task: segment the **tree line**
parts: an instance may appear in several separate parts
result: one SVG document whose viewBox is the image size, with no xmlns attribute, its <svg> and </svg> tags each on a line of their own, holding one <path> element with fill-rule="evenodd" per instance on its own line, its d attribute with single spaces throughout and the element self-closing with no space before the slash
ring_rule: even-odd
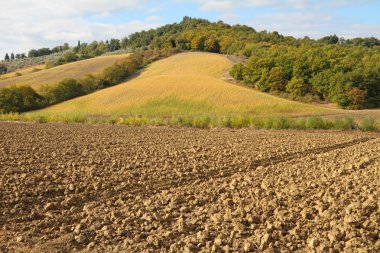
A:
<svg viewBox="0 0 380 253">
<path fill-rule="evenodd" d="M 325 45 L 313 46 L 305 44 L 299 47 L 281 46 L 275 45 L 268 47 L 257 45 L 253 45 L 249 53 L 249 57 L 246 62 L 235 65 L 231 71 L 231 75 L 237 80 L 239 80 L 262 91 L 267 92 L 288 94 L 292 98 L 299 98 L 306 97 L 323 101 L 336 103 L 343 108 L 358 109 L 380 107 L 380 51 L 365 47 L 330 45 Z"/>
<path fill-rule="evenodd" d="M 23 112 L 42 108 L 68 100 L 77 97 L 92 93 L 98 90 L 115 85 L 120 83 L 130 76 L 142 67 L 156 60 L 173 54 L 177 52 L 176 50 L 166 51 L 149 50 L 149 51 L 135 53 L 125 60 L 115 63 L 111 66 L 104 69 L 101 74 L 95 75 L 89 74 L 82 78 L 78 79 L 64 79 L 55 85 L 43 87 L 40 92 L 35 91 L 31 86 L 11 86 L 0 90 L 0 113 Z"/>
</svg>

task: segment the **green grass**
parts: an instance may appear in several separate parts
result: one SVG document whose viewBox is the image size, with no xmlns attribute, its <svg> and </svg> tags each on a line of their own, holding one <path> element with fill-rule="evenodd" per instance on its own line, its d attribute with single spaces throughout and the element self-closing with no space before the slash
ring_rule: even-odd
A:
<svg viewBox="0 0 380 253">
<path fill-rule="evenodd" d="M 360 130 L 365 131 L 380 131 L 380 121 L 376 122 L 373 118 L 364 118 L 360 123 L 358 127 L 359 127 Z"/>
<path fill-rule="evenodd" d="M 181 116 L 159 117 L 148 117 L 139 115 L 99 117 L 86 117 L 82 115 L 54 115 L 18 114 L 14 113 L 12 114 L 0 114 L 0 121 L 19 121 L 45 123 L 88 123 L 92 124 L 99 123 L 103 123 L 136 126 L 150 125 L 155 126 L 175 126 L 201 128 L 205 129 L 219 127 L 237 129 L 242 128 L 265 129 L 288 129 L 311 130 L 357 130 L 369 132 L 380 132 L 380 121 L 376 121 L 371 118 L 366 118 L 357 124 L 353 119 L 348 117 L 331 119 L 319 117 L 292 118 L 283 116 L 265 117 L 258 118 L 246 115 L 216 116 L 209 116 L 205 115 L 195 116 Z"/>
</svg>

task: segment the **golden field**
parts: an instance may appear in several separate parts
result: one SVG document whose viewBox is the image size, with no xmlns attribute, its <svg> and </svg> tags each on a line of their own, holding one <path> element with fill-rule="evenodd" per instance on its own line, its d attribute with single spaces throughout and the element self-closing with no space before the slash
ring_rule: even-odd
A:
<svg viewBox="0 0 380 253">
<path fill-rule="evenodd" d="M 0 80 L 3 80 L 18 77 L 18 75 L 24 75 L 40 71 L 46 68 L 46 67 L 43 63 L 42 65 L 38 65 L 24 68 L 18 70 L 14 72 L 11 72 L 6 74 L 0 75 Z"/>
<path fill-rule="evenodd" d="M 30 86 L 38 91 L 45 85 L 53 85 L 66 78 L 80 78 L 88 74 L 96 74 L 100 72 L 105 68 L 111 65 L 115 62 L 127 58 L 130 54 L 125 54 L 123 55 L 103 56 L 75 62 L 55 67 L 49 69 L 45 69 L 35 72 L 34 68 L 42 69 L 43 65 L 41 66 L 36 66 L 17 71 L 23 75 L 19 76 L 16 76 L 16 73 L 10 73 L 6 75 L 1 76 L 0 83 L 0 88 L 6 87 L 12 85 L 25 85 Z"/>
<path fill-rule="evenodd" d="M 327 114 L 333 110 L 325 108 L 287 100 L 227 82 L 222 80 L 222 76 L 226 74 L 233 65 L 225 56 L 207 53 L 182 53 L 151 64 L 136 77 L 122 84 L 112 87 L 47 108 L 31 113 L 42 115 L 120 115 L 168 116 L 179 115 L 206 115 L 213 116 L 241 114 L 259 116 L 270 116 L 279 115 L 296 116 L 319 115 Z"/>
</svg>

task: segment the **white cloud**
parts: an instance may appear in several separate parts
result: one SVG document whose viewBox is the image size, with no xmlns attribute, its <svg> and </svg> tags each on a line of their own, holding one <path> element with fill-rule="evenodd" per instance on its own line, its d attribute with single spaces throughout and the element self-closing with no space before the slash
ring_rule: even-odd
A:
<svg viewBox="0 0 380 253">
<path fill-rule="evenodd" d="M 322 35 L 322 31 L 326 31 L 329 34 L 331 27 L 330 23 L 333 16 L 326 14 L 306 13 L 294 12 L 286 12 L 282 13 L 278 13 L 269 15 L 261 15 L 252 20 L 249 24 L 257 30 L 262 30 L 277 31 L 283 34 L 298 37 L 302 37 L 306 36 L 313 37 L 319 37 Z"/>
<path fill-rule="evenodd" d="M 148 18 L 142 17 L 141 20 L 134 20 L 120 24 L 110 24 L 102 22 L 96 22 L 96 20 L 112 16 L 113 11 L 144 10 L 147 1 L 135 0 L 29 0 L 14 0 L 10 1 L 1 1 L 0 20 L 0 58 L 7 52 L 13 52 L 17 53 L 26 52 L 32 48 L 37 48 L 46 46 L 51 47 L 67 42 L 74 44 L 78 40 L 86 41 L 99 40 L 104 40 L 113 37 L 119 38 L 140 30 L 152 28 L 158 26 L 159 16 L 152 16 Z"/>
<path fill-rule="evenodd" d="M 238 16 L 240 10 L 252 10 L 252 19 L 244 22 L 257 30 L 277 31 L 285 35 L 291 35 L 297 37 L 302 37 L 307 36 L 315 38 L 330 35 L 335 33 L 340 36 L 347 37 L 365 37 L 371 36 L 380 37 L 380 24 L 360 24 L 360 20 L 353 20 L 346 17 L 338 16 L 332 11 L 342 8 L 374 3 L 376 0 L 281 0 L 241 0 L 237 1 L 231 0 L 176 0 L 180 2 L 189 2 L 197 4 L 202 11 L 215 11 L 220 12 L 219 18 L 227 22 L 236 23 L 242 18 Z"/>
<path fill-rule="evenodd" d="M 146 22 L 157 22 L 161 21 L 161 17 L 154 15 L 152 16 L 150 16 L 145 19 Z"/>
<path fill-rule="evenodd" d="M 67 42 L 74 45 L 77 40 L 85 41 L 104 40 L 113 37 L 119 38 L 134 32 L 156 27 L 161 23 L 160 11 L 165 8 L 166 3 L 150 0 L 1 0 L 0 15 L 0 57 L 7 52 L 13 52 L 17 53 L 26 52 L 32 48 L 51 47 Z M 200 18 L 206 12 L 215 11 L 219 12 L 219 19 L 234 24 L 243 19 L 239 12 L 243 10 L 252 10 L 251 19 L 244 18 L 247 24 L 259 30 L 277 31 L 286 35 L 319 37 L 334 33 L 343 36 L 351 37 L 360 36 L 373 36 L 380 37 L 380 24 L 364 24 L 357 20 L 351 20 L 347 18 L 336 16 L 332 10 L 345 7 L 366 4 L 377 1 L 375 0 L 243 0 L 236 1 L 232 0 L 172 0 L 171 7 L 175 10 L 177 4 L 187 2 L 198 6 L 201 11 Z M 119 20 L 112 15 L 123 11 L 141 14 L 141 18 L 131 20 L 126 16 L 129 21 Z M 106 19 L 113 20 L 107 24 Z M 183 12 L 183 16 L 188 14 Z"/>
<path fill-rule="evenodd" d="M 206 1 L 201 5 L 201 9 L 205 11 L 211 10 L 215 10 L 228 11 L 232 9 L 232 5 L 233 6 L 231 1 L 220 1 L 212 0 L 210 1 Z"/>
<path fill-rule="evenodd" d="M 269 15 L 260 15 L 255 18 L 248 24 L 258 30 L 277 31 L 285 35 L 289 35 L 301 38 L 305 36 L 308 36 L 312 38 L 319 38 L 330 35 L 335 34 L 341 37 L 347 38 L 362 37 L 375 37 L 380 38 L 380 24 L 353 24 L 350 19 L 340 18 L 339 22 L 337 22 L 335 17 L 329 14 L 322 14 L 315 12 L 304 13 L 298 12 L 284 12 L 282 13 L 277 13 Z"/>
</svg>

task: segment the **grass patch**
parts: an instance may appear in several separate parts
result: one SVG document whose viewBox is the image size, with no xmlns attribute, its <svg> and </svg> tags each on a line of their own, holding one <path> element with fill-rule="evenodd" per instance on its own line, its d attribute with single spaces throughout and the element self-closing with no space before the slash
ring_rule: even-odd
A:
<svg viewBox="0 0 380 253">
<path fill-rule="evenodd" d="M 318 117 L 293 118 L 284 116 L 264 117 L 259 118 L 247 115 L 213 116 L 204 115 L 190 116 L 175 116 L 157 117 L 137 115 L 125 116 L 114 116 L 98 118 L 88 117 L 81 115 L 70 114 L 49 116 L 45 115 L 31 114 L 22 114 L 12 113 L 10 114 L 0 114 L 0 121 L 20 121 L 44 123 L 50 122 L 54 123 L 58 122 L 63 123 L 88 123 L 92 124 L 103 123 L 136 126 L 150 125 L 153 126 L 169 126 L 192 127 L 205 129 L 209 128 L 218 127 L 237 129 L 242 128 L 265 129 L 288 129 L 311 130 L 358 130 L 372 132 L 380 132 L 380 121 L 376 121 L 371 118 L 364 118 L 361 122 L 357 123 L 350 117 L 330 119 Z"/>
<path fill-rule="evenodd" d="M 379 132 L 380 132 L 380 121 L 376 122 L 373 118 L 364 118 L 360 123 L 358 126 L 360 130 L 364 131 Z"/>
</svg>

